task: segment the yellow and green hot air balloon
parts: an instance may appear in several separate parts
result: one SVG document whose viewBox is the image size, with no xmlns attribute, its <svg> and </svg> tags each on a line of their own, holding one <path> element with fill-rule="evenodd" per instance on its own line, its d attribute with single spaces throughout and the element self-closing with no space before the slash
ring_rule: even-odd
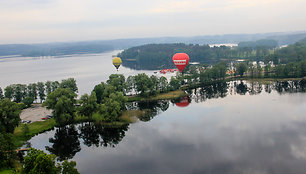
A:
<svg viewBox="0 0 306 174">
<path fill-rule="evenodd" d="M 120 57 L 114 57 L 113 60 L 113 64 L 116 68 L 118 72 L 118 69 L 122 63 L 122 61 Z"/>
</svg>

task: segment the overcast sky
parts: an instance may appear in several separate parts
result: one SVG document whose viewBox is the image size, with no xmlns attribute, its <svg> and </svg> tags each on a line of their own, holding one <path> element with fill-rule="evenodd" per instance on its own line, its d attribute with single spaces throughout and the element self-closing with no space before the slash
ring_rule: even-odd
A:
<svg viewBox="0 0 306 174">
<path fill-rule="evenodd" d="M 244 33 L 259 33 L 272 32 L 295 31 L 306 30 L 306 0 L 0 0 L 0 43 L 38 43 L 62 41 L 98 40 L 124 38 L 158 37 L 165 36 L 187 36 Z"/>
</svg>

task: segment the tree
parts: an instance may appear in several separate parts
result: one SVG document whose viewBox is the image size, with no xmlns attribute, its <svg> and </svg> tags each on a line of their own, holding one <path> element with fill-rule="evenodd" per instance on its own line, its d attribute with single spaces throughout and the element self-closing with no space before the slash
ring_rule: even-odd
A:
<svg viewBox="0 0 306 174">
<path fill-rule="evenodd" d="M 66 79 L 62 80 L 62 81 L 59 86 L 61 88 L 68 88 L 72 90 L 72 91 L 76 93 L 78 92 L 78 88 L 76 82 L 77 81 L 73 78 L 70 78 Z"/>
<path fill-rule="evenodd" d="M 52 91 L 52 86 L 51 88 L 52 82 L 51 81 L 47 81 L 45 84 L 45 89 L 48 96 Z"/>
<path fill-rule="evenodd" d="M 107 98 L 105 103 L 103 104 L 101 104 L 100 110 L 100 114 L 102 114 L 104 118 L 105 121 L 109 122 L 113 122 L 118 120 L 120 112 L 121 114 L 121 109 L 120 103 L 112 99 L 108 98 Z"/>
<path fill-rule="evenodd" d="M 28 87 L 28 96 L 33 98 L 34 100 L 34 102 L 37 98 L 37 84 L 33 83 L 31 84 L 29 84 Z"/>
<path fill-rule="evenodd" d="M 148 96 L 150 88 L 152 85 L 152 81 L 146 74 L 142 73 L 137 75 L 136 74 L 135 79 L 136 91 L 141 93 L 139 94 L 143 96 Z"/>
<path fill-rule="evenodd" d="M 7 86 L 4 90 L 6 92 L 4 94 L 5 98 L 8 98 L 10 100 L 13 98 L 14 90 L 12 85 Z"/>
<path fill-rule="evenodd" d="M 3 92 L 1 86 L 0 89 L 0 100 L 4 98 Z"/>
<path fill-rule="evenodd" d="M 109 122 L 113 122 L 118 120 L 119 116 L 122 114 L 122 110 L 127 109 L 125 108 L 125 104 L 127 101 L 127 97 L 122 94 L 124 93 L 120 92 L 115 92 L 110 94 L 109 98 L 106 98 L 105 102 L 104 103 L 100 105 L 99 112 L 102 116 L 103 115 L 105 121 Z"/>
<path fill-rule="evenodd" d="M 112 74 L 109 76 L 109 80 L 107 80 L 107 84 L 111 85 L 115 87 L 115 91 L 122 92 L 124 93 L 124 89 L 126 88 L 125 79 L 125 77 L 121 74 Z"/>
<path fill-rule="evenodd" d="M 90 119 L 92 118 L 92 114 L 97 111 L 98 106 L 97 103 L 97 98 L 95 92 L 92 92 L 90 96 L 87 94 L 82 95 L 80 99 L 80 102 L 81 106 L 79 107 L 79 111 L 80 115 L 83 115 L 89 117 Z"/>
<path fill-rule="evenodd" d="M 8 99 L 2 99 L 4 100 L 0 100 L 0 132 L 2 132 L 13 133 L 15 128 L 16 127 L 17 127 L 20 121 L 20 117 L 19 116 L 21 112 L 20 106 L 17 104 L 13 102 L 12 102 Z"/>
<path fill-rule="evenodd" d="M 70 89 L 57 88 L 56 90 L 49 94 L 44 104 L 48 109 L 52 109 L 54 117 L 57 123 L 62 124 L 72 121 L 74 118 L 75 107 L 76 99 L 75 99 L 77 95 Z"/>
<path fill-rule="evenodd" d="M 171 77 L 169 84 L 171 90 L 175 90 L 179 89 L 180 85 L 181 86 L 180 82 L 181 81 L 174 77 Z"/>
<path fill-rule="evenodd" d="M 161 78 L 160 76 L 159 83 L 159 87 L 160 89 L 159 88 L 160 92 L 164 92 L 168 91 L 168 81 L 166 77 L 162 76 Z"/>
<path fill-rule="evenodd" d="M 159 89 L 159 82 L 158 84 L 159 80 L 158 77 L 157 77 L 153 75 L 152 76 L 151 74 L 150 79 L 152 83 L 152 85 L 150 87 L 150 94 L 153 95 L 154 95 L 160 91 L 158 91 Z"/>
<path fill-rule="evenodd" d="M 246 73 L 247 68 L 247 65 L 244 63 L 239 63 L 238 65 L 237 63 L 236 70 L 237 72 L 240 76 L 241 78 L 243 75 L 245 71 Z"/>
<path fill-rule="evenodd" d="M 40 150 L 34 149 L 33 148 L 28 151 L 26 156 L 24 158 L 24 164 L 23 168 L 22 173 L 27 174 L 55 174 L 59 173 L 60 168 L 56 167 L 56 165 L 55 160 L 56 156 L 52 154 L 49 155 Z"/>
<path fill-rule="evenodd" d="M 39 97 L 42 104 L 43 99 L 44 101 L 45 99 L 45 95 L 46 97 L 45 92 L 45 86 L 43 82 L 39 82 L 37 83 L 38 93 Z"/>
<path fill-rule="evenodd" d="M 21 101 L 28 107 L 31 107 L 31 105 L 34 101 L 35 100 L 31 97 L 27 97 Z"/>
<path fill-rule="evenodd" d="M 15 146 L 13 142 L 13 135 L 9 133 L 1 132 L 0 135 L 0 169 L 2 168 L 13 167 L 11 163 L 11 158 L 12 160 L 15 156 L 15 151 L 14 153 Z"/>
<path fill-rule="evenodd" d="M 53 81 L 55 82 L 51 82 L 51 92 L 55 91 L 59 86 L 61 84 L 57 81 Z"/>
<path fill-rule="evenodd" d="M 117 101 L 120 105 L 120 109 L 123 110 L 127 109 L 126 108 L 125 105 L 127 101 L 127 97 L 122 94 L 124 93 L 120 92 L 115 92 L 111 94 L 110 94 L 109 98 L 113 100 L 113 101 Z"/>
<path fill-rule="evenodd" d="M 105 89 L 107 85 L 103 82 L 101 82 L 101 83 L 95 86 L 93 90 L 93 92 L 97 93 L 96 94 L 97 102 L 99 104 L 101 104 L 104 97 L 104 95 Z"/>
<path fill-rule="evenodd" d="M 74 161 L 68 162 L 66 159 L 62 164 L 62 174 L 79 174 L 78 170 L 75 168 L 76 164 L 76 162 Z"/>
</svg>

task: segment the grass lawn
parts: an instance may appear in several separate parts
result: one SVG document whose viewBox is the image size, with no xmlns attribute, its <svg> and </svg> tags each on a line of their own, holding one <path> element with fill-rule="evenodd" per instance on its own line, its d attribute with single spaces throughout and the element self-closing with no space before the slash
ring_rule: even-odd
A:
<svg viewBox="0 0 306 174">
<path fill-rule="evenodd" d="M 18 148 L 19 147 L 25 143 L 25 141 L 29 140 L 32 137 L 38 134 L 51 129 L 55 127 L 56 125 L 56 123 L 54 119 L 53 118 L 45 121 L 39 121 L 28 124 L 21 124 L 17 127 L 15 129 L 14 134 L 15 140 L 15 144 Z M 29 127 L 28 128 L 28 133 L 25 134 L 25 126 Z"/>
<path fill-rule="evenodd" d="M 0 168 L 0 174 L 13 174 L 14 172 L 14 170 L 12 169 L 5 169 L 1 170 Z"/>
</svg>

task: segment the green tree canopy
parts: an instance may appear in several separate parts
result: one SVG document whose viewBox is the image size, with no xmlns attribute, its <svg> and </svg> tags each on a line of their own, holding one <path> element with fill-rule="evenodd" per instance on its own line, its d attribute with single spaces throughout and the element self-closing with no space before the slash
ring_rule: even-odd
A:
<svg viewBox="0 0 306 174">
<path fill-rule="evenodd" d="M 0 132 L 2 132 L 13 133 L 15 128 L 16 127 L 17 127 L 20 121 L 20 116 L 21 110 L 19 105 L 13 102 L 12 102 L 8 99 L 2 99 L 4 100 L 0 100 Z"/>
<path fill-rule="evenodd" d="M 1 86 L 0 89 L 0 100 L 4 98 L 3 92 Z"/>
<path fill-rule="evenodd" d="M 236 65 L 236 70 L 238 74 L 242 77 L 245 71 L 246 73 L 247 69 L 247 65 L 244 63 L 242 62 Z"/>
<path fill-rule="evenodd" d="M 41 102 L 41 104 L 44 99 L 45 101 L 45 95 L 46 97 L 45 92 L 45 84 L 42 82 L 38 82 L 37 85 L 38 91 L 38 95 L 40 99 Z"/>
<path fill-rule="evenodd" d="M 32 148 L 28 151 L 26 156 L 24 158 L 24 164 L 23 168 L 22 173 L 27 174 L 55 174 L 59 173 L 60 169 L 61 168 L 56 167 L 56 165 L 55 160 L 56 156 L 52 154 L 49 155 L 40 150 L 37 150 Z"/>
<path fill-rule="evenodd" d="M 31 97 L 26 97 L 25 100 L 24 98 L 22 102 L 28 107 L 31 107 L 32 102 L 33 104 L 34 99 Z"/>
<path fill-rule="evenodd" d="M 72 121 L 74 119 L 74 115 L 75 109 L 76 99 L 75 99 L 77 95 L 69 88 L 70 89 L 57 88 L 56 90 L 49 94 L 44 104 L 48 109 L 52 109 L 54 117 L 57 123 L 62 124 Z"/>
<path fill-rule="evenodd" d="M 112 74 L 109 76 L 109 80 L 107 80 L 107 84 L 111 85 L 115 87 L 115 91 L 122 92 L 124 93 L 124 89 L 126 88 L 125 79 L 124 75 L 120 74 Z"/>
<path fill-rule="evenodd" d="M 76 82 L 77 81 L 73 78 L 70 78 L 66 79 L 62 80 L 62 81 L 59 86 L 61 88 L 68 88 L 72 90 L 72 91 L 77 93 L 78 92 L 78 88 Z"/>
<path fill-rule="evenodd" d="M 77 162 L 73 161 L 68 162 L 66 159 L 62 164 L 62 174 L 79 174 L 78 170 L 75 168 L 76 164 L 76 163 Z"/>
<path fill-rule="evenodd" d="M 80 102 L 81 106 L 79 107 L 79 111 L 80 115 L 83 115 L 88 117 L 91 118 L 93 113 L 97 111 L 98 106 L 97 104 L 97 100 L 96 93 L 94 92 L 92 92 L 90 96 L 87 94 L 82 95 L 80 99 Z"/>
</svg>

